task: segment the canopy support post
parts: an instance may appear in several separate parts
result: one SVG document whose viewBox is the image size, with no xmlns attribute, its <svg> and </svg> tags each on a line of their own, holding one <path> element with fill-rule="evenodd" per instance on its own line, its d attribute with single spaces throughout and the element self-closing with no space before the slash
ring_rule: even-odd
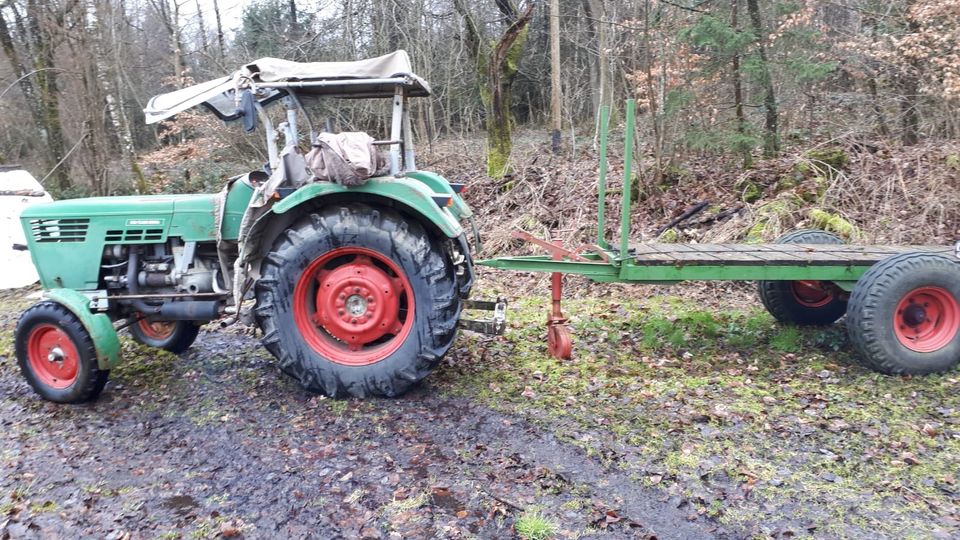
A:
<svg viewBox="0 0 960 540">
<path fill-rule="evenodd" d="M 416 169 L 414 141 L 410 118 L 410 113 L 406 103 L 406 99 L 404 99 L 402 127 L 403 133 L 403 141 L 402 145 L 403 151 L 403 159 L 404 171 L 413 171 L 418 170 Z"/>
<path fill-rule="evenodd" d="M 400 174 L 401 145 L 404 101 L 403 88 L 398 86 L 395 90 L 393 99 L 392 120 L 390 140 L 395 142 L 390 145 L 390 174 L 396 176 Z"/>
</svg>

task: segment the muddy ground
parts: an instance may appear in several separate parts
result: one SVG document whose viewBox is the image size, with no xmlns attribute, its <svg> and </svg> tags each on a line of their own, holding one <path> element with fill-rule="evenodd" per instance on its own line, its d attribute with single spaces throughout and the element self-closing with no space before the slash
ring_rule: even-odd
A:
<svg viewBox="0 0 960 540">
<path fill-rule="evenodd" d="M 479 297 L 512 290 L 511 333 L 502 339 L 463 334 L 442 367 L 424 384 L 404 398 L 338 401 L 306 393 L 279 371 L 254 336 L 233 329 L 204 331 L 193 348 L 179 357 L 144 348 L 123 337 L 123 360 L 99 401 L 84 406 L 61 406 L 41 401 L 20 377 L 11 349 L 17 314 L 31 302 L 21 290 L 0 296 L 0 538 L 510 538 L 735 538 L 756 537 L 951 538 L 960 534 L 960 494 L 955 480 L 960 459 L 960 385 L 957 372 L 918 379 L 882 377 L 856 366 L 841 327 L 806 331 L 780 328 L 736 287 L 685 287 L 678 298 L 654 296 L 659 289 L 583 288 L 570 322 L 579 338 L 574 361 L 558 362 L 548 356 L 542 341 L 545 302 L 538 296 L 519 296 L 515 285 L 485 279 Z M 702 299 L 729 299 L 734 307 L 704 309 Z"/>
</svg>

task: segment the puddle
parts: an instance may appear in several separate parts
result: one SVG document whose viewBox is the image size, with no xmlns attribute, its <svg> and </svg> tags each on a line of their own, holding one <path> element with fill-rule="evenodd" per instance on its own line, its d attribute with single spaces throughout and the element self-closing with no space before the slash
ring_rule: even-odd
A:
<svg viewBox="0 0 960 540">
<path fill-rule="evenodd" d="M 184 516 L 188 514 L 199 506 L 197 502 L 193 497 L 185 495 L 176 495 L 164 499 L 162 505 L 179 515 Z"/>
<path fill-rule="evenodd" d="M 448 488 L 438 487 L 432 488 L 432 504 L 437 507 L 450 511 L 452 514 L 464 509 L 463 503 L 454 496 Z"/>
</svg>

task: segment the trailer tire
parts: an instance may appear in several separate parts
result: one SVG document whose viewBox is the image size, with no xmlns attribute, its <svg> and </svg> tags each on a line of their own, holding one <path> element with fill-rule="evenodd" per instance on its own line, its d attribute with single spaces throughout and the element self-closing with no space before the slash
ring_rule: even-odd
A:
<svg viewBox="0 0 960 540">
<path fill-rule="evenodd" d="M 200 327 L 192 321 L 149 321 L 144 317 L 129 325 L 130 333 L 135 341 L 147 346 L 166 350 L 174 354 L 180 354 L 188 350 L 197 338 Z"/>
<path fill-rule="evenodd" d="M 847 310 L 847 301 L 841 290 L 831 283 L 816 281 L 759 281 L 758 286 L 758 295 L 764 307 L 776 320 L 784 324 L 801 325 L 829 325 L 841 318 Z M 814 244 L 844 244 L 843 240 L 832 234 L 821 230 L 812 229 L 791 232 L 777 239 L 775 243 Z"/>
<path fill-rule="evenodd" d="M 864 365 L 882 373 L 920 375 L 945 371 L 956 365 L 960 359 L 960 263 L 950 258 L 935 254 L 913 252 L 895 255 L 875 264 L 858 280 L 851 295 L 846 324 L 849 336 Z"/>
<path fill-rule="evenodd" d="M 94 399 L 101 393 L 108 379 L 109 371 L 100 369 L 94 344 L 92 338 L 78 317 L 61 304 L 51 301 L 43 301 L 27 309 L 19 319 L 15 333 L 15 347 L 18 364 L 25 379 L 38 395 L 50 401 L 61 403 L 80 403 Z"/>
<path fill-rule="evenodd" d="M 257 305 L 254 313 L 264 334 L 262 343 L 276 357 L 282 370 L 297 379 L 304 388 L 334 397 L 398 396 L 431 373 L 453 343 L 461 307 L 460 293 L 465 283 L 459 282 L 444 243 L 431 237 L 420 223 L 389 209 L 361 204 L 348 204 L 323 208 L 303 217 L 280 235 L 264 261 L 256 288 Z"/>
</svg>

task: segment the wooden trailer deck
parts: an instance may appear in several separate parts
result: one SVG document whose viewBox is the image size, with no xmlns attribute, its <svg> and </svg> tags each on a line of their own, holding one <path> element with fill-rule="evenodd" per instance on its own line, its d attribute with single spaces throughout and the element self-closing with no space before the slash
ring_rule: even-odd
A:
<svg viewBox="0 0 960 540">
<path fill-rule="evenodd" d="M 881 246 L 826 244 L 680 244 L 653 243 L 636 245 L 629 250 L 637 266 L 825 266 L 870 266 L 892 255 L 907 252 L 926 252 L 949 256 L 954 256 L 954 248 L 945 246 Z"/>
</svg>

